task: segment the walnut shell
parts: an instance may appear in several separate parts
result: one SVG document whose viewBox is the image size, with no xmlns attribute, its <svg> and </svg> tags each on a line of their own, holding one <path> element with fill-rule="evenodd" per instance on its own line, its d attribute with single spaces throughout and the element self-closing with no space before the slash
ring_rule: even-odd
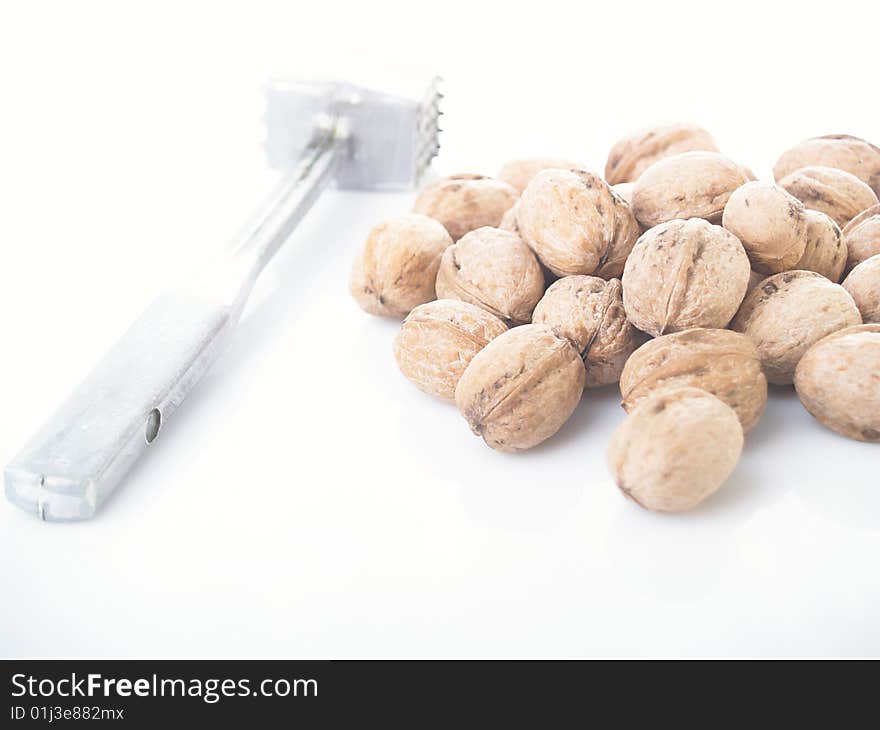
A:
<svg viewBox="0 0 880 730">
<path fill-rule="evenodd" d="M 805 250 L 800 260 L 793 268 L 800 270 L 813 271 L 822 275 L 836 283 L 840 282 L 847 260 L 847 249 L 842 237 L 841 230 L 833 220 L 825 214 L 818 211 L 805 210 L 806 223 Z"/>
<path fill-rule="evenodd" d="M 640 237 L 626 263 L 623 278 L 623 299 L 628 319 L 638 328 L 654 336 L 696 327 L 725 327 L 736 312 L 745 295 L 750 275 L 749 260 L 739 240 L 725 229 L 698 218 L 686 220 L 673 220 L 650 229 Z"/>
<path fill-rule="evenodd" d="M 677 512 L 689 510 L 716 491 L 732 473 L 740 457 L 744 439 L 742 429 L 734 411 L 715 396 L 696 388 L 684 387 L 655 392 L 639 404 L 614 433 L 606 455 L 608 465 L 618 487 L 624 495 L 646 509 L 658 511 Z"/>
<path fill-rule="evenodd" d="M 791 269 L 804 256 L 807 228 L 806 209 L 800 201 L 778 186 L 758 181 L 750 181 L 735 190 L 730 197 L 722 216 L 723 225 L 739 239 L 748 255 L 753 269 L 765 273 L 775 273 Z"/>
<path fill-rule="evenodd" d="M 500 229 L 514 233 L 521 237 L 517 217 L 517 213 L 519 206 L 519 200 L 513 207 L 506 212 L 499 226 Z M 552 272 L 539 260 L 539 264 L 544 274 L 545 284 L 545 288 L 550 284 L 557 279 L 557 276 Z"/>
<path fill-rule="evenodd" d="M 572 414 L 581 399 L 586 373 L 580 356 L 568 340 L 557 335 L 548 326 L 532 324 L 512 329 L 494 339 L 475 356 L 462 375 L 455 392 L 455 402 L 475 434 L 481 436 L 489 446 L 500 451 L 515 452 L 533 447 L 555 434 Z"/>
<path fill-rule="evenodd" d="M 809 166 L 821 166 L 841 169 L 854 175 L 871 187 L 876 195 L 880 196 L 880 148 L 860 138 L 848 135 L 827 135 L 809 139 L 804 141 L 782 154 L 773 169 L 775 179 L 779 180 L 797 170 Z"/>
<path fill-rule="evenodd" d="M 719 398 L 734 410 L 746 432 L 756 425 L 766 405 L 768 388 L 755 345 L 746 335 L 724 329 L 693 329 L 662 336 L 647 342 L 635 351 L 626 363 L 620 378 L 623 409 L 630 411 L 651 394 L 664 389 L 684 387 L 697 387 Z"/>
<path fill-rule="evenodd" d="M 617 193 L 622 198 L 632 207 L 633 193 L 635 186 L 635 182 L 626 182 L 624 183 L 618 183 L 611 186 L 613 191 Z"/>
<path fill-rule="evenodd" d="M 842 230 L 842 237 L 847 250 L 847 262 L 845 270 L 847 273 L 864 260 L 880 253 L 880 203 L 863 211 L 849 222 Z"/>
<path fill-rule="evenodd" d="M 611 149 L 605 168 L 605 179 L 611 184 L 635 181 L 652 164 L 658 160 L 689 151 L 703 151 L 718 152 L 714 140 L 706 130 L 691 124 L 671 124 L 648 129 L 621 139 Z"/>
<path fill-rule="evenodd" d="M 530 181 L 540 172 L 546 169 L 568 169 L 582 167 L 579 163 L 557 158 L 528 158 L 509 161 L 502 166 L 497 175 L 497 179 L 505 182 L 512 186 L 521 194 L 525 189 Z"/>
<path fill-rule="evenodd" d="M 455 388 L 464 370 L 473 358 L 488 342 L 506 331 L 507 327 L 499 318 L 476 306 L 462 301 L 441 299 L 418 306 L 406 317 L 394 342 L 394 355 L 402 373 L 421 390 L 429 394 L 453 401 Z"/>
<path fill-rule="evenodd" d="M 842 285 L 852 297 L 858 307 L 864 323 L 880 323 L 880 253 L 862 262 L 851 271 L 844 281 Z M 878 371 L 880 371 L 880 363 L 878 363 Z"/>
<path fill-rule="evenodd" d="M 423 189 L 416 200 L 413 208 L 414 212 L 429 216 L 441 222 L 447 229 L 453 240 L 457 240 L 470 231 L 486 226 L 495 227 L 499 225 L 504 214 L 517 201 L 518 191 L 506 183 L 486 176 L 471 174 L 458 174 L 432 182 Z"/>
<path fill-rule="evenodd" d="M 869 186 L 851 173 L 831 167 L 810 166 L 796 170 L 780 180 L 779 185 L 801 201 L 808 208 L 826 213 L 842 228 L 861 212 L 878 203 L 877 196 Z"/>
<path fill-rule="evenodd" d="M 717 153 L 697 151 L 683 153 L 659 160 L 646 169 L 638 179 L 633 192 L 633 211 L 641 226 L 650 227 L 675 219 L 704 218 L 713 223 L 719 223 L 726 204 L 733 191 L 753 178 L 750 172 L 740 165 Z"/>
<path fill-rule="evenodd" d="M 765 279 L 767 275 L 753 270 L 750 271 L 749 282 L 747 288 L 747 294 L 750 292 L 760 283 Z"/>
<path fill-rule="evenodd" d="M 533 316 L 533 323 L 550 325 L 556 333 L 569 339 L 581 355 L 586 367 L 586 388 L 599 387 L 617 382 L 628 358 L 644 340 L 644 335 L 628 322 L 623 306 L 621 282 L 615 278 L 607 281 L 599 277 L 579 276 L 562 277 L 550 286 L 536 307 Z"/>
<path fill-rule="evenodd" d="M 502 230 L 508 231 L 520 235 L 517 218 L 517 215 L 519 204 L 518 200 L 502 217 L 501 221 L 498 227 Z"/>
<path fill-rule="evenodd" d="M 794 384 L 800 400 L 809 412 L 826 427 L 852 439 L 880 443 L 880 325 L 874 323 L 848 327 L 827 336 L 813 345 L 800 360 L 795 373 Z"/>
<path fill-rule="evenodd" d="M 529 322 L 535 306 L 543 295 L 545 285 L 543 272 L 534 254 L 516 234 L 491 227 L 483 227 L 466 234 L 444 252 L 436 278 L 436 290 L 439 298 L 456 299 L 472 303 L 499 317 L 508 324 L 516 325 Z"/>
<path fill-rule="evenodd" d="M 416 214 L 406 214 L 377 225 L 370 231 L 363 251 L 355 258 L 350 277 L 350 292 L 361 308 L 372 314 L 402 318 L 415 306 L 435 299 L 435 280 L 441 256 L 452 241 L 445 228 L 434 219 Z"/>
<path fill-rule="evenodd" d="M 845 327 L 861 323 L 860 314 L 852 298 L 843 287 L 814 272 L 804 271 L 789 271 L 770 276 L 748 295 L 730 326 L 735 330 L 748 335 L 755 343 L 767 380 L 775 384 L 791 384 L 797 363 L 808 348 L 823 337 Z"/>
<path fill-rule="evenodd" d="M 517 216 L 520 234 L 546 267 L 559 276 L 582 274 L 611 278 L 620 277 L 626 259 L 639 234 L 639 229 L 629 205 L 595 174 L 582 170 L 553 170 L 539 172 L 521 195 Z"/>
</svg>

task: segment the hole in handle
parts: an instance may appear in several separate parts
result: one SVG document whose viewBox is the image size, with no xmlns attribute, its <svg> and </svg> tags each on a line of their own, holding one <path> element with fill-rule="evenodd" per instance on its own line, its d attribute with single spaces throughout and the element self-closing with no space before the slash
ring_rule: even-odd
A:
<svg viewBox="0 0 880 730">
<path fill-rule="evenodd" d="M 157 409 L 153 409 L 148 415 L 146 422 L 145 435 L 147 444 L 151 444 L 158 434 L 161 426 L 161 412 Z"/>
</svg>

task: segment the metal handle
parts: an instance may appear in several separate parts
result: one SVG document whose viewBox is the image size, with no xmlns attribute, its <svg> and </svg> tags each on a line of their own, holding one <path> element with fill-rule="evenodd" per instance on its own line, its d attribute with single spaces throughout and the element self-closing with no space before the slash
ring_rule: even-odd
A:
<svg viewBox="0 0 880 730">
<path fill-rule="evenodd" d="M 251 287 L 259 274 L 310 209 L 323 191 L 336 176 L 341 164 L 350 153 L 350 139 L 337 123 L 327 122 L 316 130 L 309 145 L 305 148 L 296 167 L 282 179 L 275 191 L 271 194 L 249 224 L 245 226 L 238 238 L 239 243 L 233 249 L 233 259 L 250 267 L 249 280 Z"/>
<path fill-rule="evenodd" d="M 8 500 L 47 521 L 84 520 L 93 516 L 216 359 L 240 316 L 258 275 L 295 228 L 330 181 L 347 153 L 347 139 L 333 127 L 319 129 L 295 170 L 284 179 L 252 224 L 243 231 L 237 246 L 156 299 L 5 470 L 5 487 Z"/>
</svg>

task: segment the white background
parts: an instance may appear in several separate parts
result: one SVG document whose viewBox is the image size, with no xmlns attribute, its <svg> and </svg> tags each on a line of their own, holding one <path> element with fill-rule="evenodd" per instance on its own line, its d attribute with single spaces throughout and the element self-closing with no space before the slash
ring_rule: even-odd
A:
<svg viewBox="0 0 880 730">
<path fill-rule="evenodd" d="M 880 654 L 880 450 L 824 431 L 802 408 L 789 389 L 776 389 L 730 483 L 691 515 L 663 516 L 644 512 L 619 496 L 606 471 L 603 451 L 622 414 L 615 389 L 589 394 L 558 437 L 518 457 L 494 453 L 470 433 L 455 408 L 422 395 L 398 373 L 390 350 L 397 323 L 363 315 L 346 293 L 349 262 L 372 225 L 411 206 L 412 195 L 328 193 L 264 275 L 234 343 L 95 521 L 48 525 L 0 503 L 0 655 L 386 657 L 873 655 Z M 876 6 L 865 2 L 805 3 L 456 3 L 412 2 L 258 3 L 17 3 L 0 11 L 0 329 L 0 460 L 4 465 L 168 280 L 226 242 L 273 182 L 261 158 L 261 84 L 270 74 L 316 68 L 345 51 L 433 65 L 446 77 L 447 101 L 440 172 L 493 172 L 509 157 L 539 154 L 573 157 L 601 172 L 609 146 L 622 134 L 661 121 L 692 120 L 712 130 L 723 151 L 765 177 L 779 153 L 806 136 L 843 131 L 878 141 Z"/>
</svg>

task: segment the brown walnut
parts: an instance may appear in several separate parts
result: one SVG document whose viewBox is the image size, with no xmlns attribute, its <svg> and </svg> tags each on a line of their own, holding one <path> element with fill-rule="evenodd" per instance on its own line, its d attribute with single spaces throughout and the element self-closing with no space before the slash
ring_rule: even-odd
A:
<svg viewBox="0 0 880 730">
<path fill-rule="evenodd" d="M 422 391 L 452 401 L 456 385 L 464 370 L 473 358 L 488 342 L 506 331 L 507 327 L 499 318 L 476 306 L 462 301 L 441 299 L 418 306 L 407 315 L 394 342 L 394 355 L 402 373 Z"/>
<path fill-rule="evenodd" d="M 754 177 L 746 168 L 717 153 L 696 151 L 683 153 L 662 159 L 651 165 L 637 180 L 633 193 L 633 211 L 639 223 L 648 228 L 674 219 L 703 218 L 713 223 L 720 223 L 725 206 L 733 191 Z"/>
<path fill-rule="evenodd" d="M 622 280 L 624 305 L 628 319 L 638 328 L 654 336 L 696 327 L 725 327 L 737 311 L 746 293 L 750 275 L 749 260 L 739 240 L 725 229 L 698 218 L 686 220 L 673 220 L 653 227 L 640 237 L 627 260 Z"/>
<path fill-rule="evenodd" d="M 798 169 L 781 179 L 778 184 L 801 201 L 807 208 L 825 213 L 841 228 L 847 225 L 855 216 L 878 203 L 877 197 L 872 188 L 855 176 L 845 171 L 829 167 L 811 166 Z"/>
<path fill-rule="evenodd" d="M 624 495 L 646 509 L 667 512 L 679 512 L 691 509 L 717 490 L 732 473 L 739 459 L 743 444 L 743 431 L 734 411 L 718 398 L 698 388 L 685 387 L 655 392 L 639 404 L 626 418 L 614 434 L 607 451 L 607 463 L 618 487 Z"/>
<path fill-rule="evenodd" d="M 767 278 L 748 294 L 730 327 L 751 337 L 756 346 L 767 379 L 771 384 L 791 384 L 798 361 L 813 344 L 827 335 L 848 326 L 861 323 L 861 317 L 853 299 L 843 287 L 814 272 L 804 271 L 788 271 Z"/>
<path fill-rule="evenodd" d="M 517 208 L 517 221 L 520 234 L 546 267 L 558 276 L 589 275 L 611 278 L 620 277 L 627 257 L 640 232 L 629 205 L 598 176 L 583 170 L 552 170 L 539 172 L 523 193 Z"/>
<path fill-rule="evenodd" d="M 370 231 L 364 249 L 355 259 L 350 276 L 350 292 L 359 305 L 368 313 L 394 317 L 403 317 L 416 306 L 435 299 L 435 281 L 442 254 L 452 241 L 445 228 L 434 219 L 416 214 L 407 214 L 387 221 L 376 226 Z"/>
<path fill-rule="evenodd" d="M 797 366 L 794 381 L 798 396 L 808 411 L 825 426 L 847 437 L 866 442 L 880 442 L 880 342 L 880 324 L 865 324 L 840 330 L 818 341 L 806 353 Z"/>
<path fill-rule="evenodd" d="M 480 435 L 489 446 L 500 451 L 515 452 L 534 447 L 556 433 L 572 414 L 581 399 L 586 375 L 583 363 L 578 353 L 568 340 L 557 335 L 548 326 L 533 324 L 512 329 L 494 339 L 473 358 L 460 379 L 455 394 L 456 404 L 476 435 Z"/>
<path fill-rule="evenodd" d="M 627 361 L 620 378 L 620 387 L 623 407 L 629 412 L 649 395 L 660 390 L 687 386 L 700 388 L 718 397 L 734 410 L 746 432 L 755 426 L 764 410 L 767 400 L 767 383 L 755 345 L 746 335 L 724 329 L 693 329 L 658 337 L 643 344 Z"/>
<path fill-rule="evenodd" d="M 612 185 L 635 181 L 648 167 L 659 159 L 690 151 L 705 151 L 718 152 L 714 140 L 706 130 L 691 124 L 672 124 L 652 128 L 626 137 L 620 140 L 611 148 L 605 169 L 605 179 Z"/>
<path fill-rule="evenodd" d="M 470 232 L 446 249 L 442 257 L 436 280 L 436 289 L 438 298 L 455 299 L 469 302 L 497 316 L 510 325 L 529 323 L 535 306 L 544 292 L 544 274 L 535 256 L 516 234 L 496 228 L 484 227 Z"/>
<path fill-rule="evenodd" d="M 586 388 L 594 388 L 617 382 L 624 365 L 631 354 L 644 340 L 644 335 L 628 322 L 623 306 L 621 282 L 617 279 L 605 280 L 598 277 L 570 276 L 559 279 L 549 287 L 535 309 L 532 322 L 551 326 L 556 333 L 569 339 L 581 355 L 586 367 Z"/>
<path fill-rule="evenodd" d="M 779 158 L 773 170 L 775 179 L 779 180 L 801 168 L 811 166 L 821 166 L 841 169 L 854 175 L 867 184 L 880 196 L 880 148 L 858 137 L 837 134 L 817 137 L 806 140 L 787 151 Z"/>
<path fill-rule="evenodd" d="M 447 229 L 453 240 L 457 240 L 470 231 L 486 226 L 497 227 L 506 211 L 516 203 L 518 196 L 517 190 L 504 182 L 484 176 L 472 174 L 460 174 L 437 180 L 426 186 L 421 192 L 416 200 L 413 208 L 414 212 L 426 215 L 440 221 Z"/>
</svg>

